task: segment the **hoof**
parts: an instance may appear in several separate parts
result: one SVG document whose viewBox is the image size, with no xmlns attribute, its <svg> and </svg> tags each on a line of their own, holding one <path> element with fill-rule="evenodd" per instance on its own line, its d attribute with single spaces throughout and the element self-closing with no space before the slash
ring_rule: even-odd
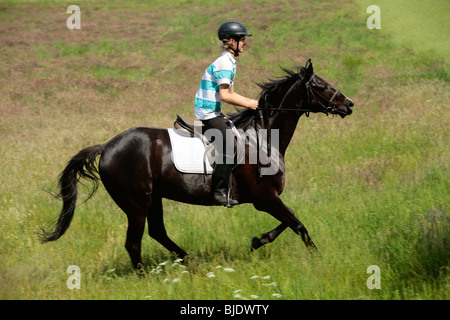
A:
<svg viewBox="0 0 450 320">
<path fill-rule="evenodd" d="M 256 237 L 253 237 L 251 241 L 251 245 L 252 251 L 256 250 L 262 246 L 260 239 Z"/>
<path fill-rule="evenodd" d="M 146 275 L 144 274 L 146 274 L 145 269 L 142 263 L 138 263 L 135 269 L 136 274 L 141 277 Z"/>
<path fill-rule="evenodd" d="M 310 253 L 315 254 L 320 254 L 317 248 L 314 243 L 311 242 L 310 245 L 307 246 L 308 249 Z"/>
</svg>

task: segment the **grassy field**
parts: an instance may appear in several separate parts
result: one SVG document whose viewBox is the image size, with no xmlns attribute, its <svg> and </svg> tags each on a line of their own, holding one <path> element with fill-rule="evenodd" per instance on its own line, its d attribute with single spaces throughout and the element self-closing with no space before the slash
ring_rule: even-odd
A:
<svg viewBox="0 0 450 320">
<path fill-rule="evenodd" d="M 81 30 L 66 29 L 67 4 L 58 1 L 0 2 L 0 179 L 0 299 L 250 299 L 254 300 L 353 299 L 449 299 L 449 127 L 449 64 L 442 48 L 448 48 L 449 24 L 442 14 L 446 1 L 435 1 L 427 7 L 423 1 L 407 1 L 410 9 L 381 2 L 381 30 L 366 29 L 366 1 L 239 1 L 226 2 L 182 1 L 77 1 L 81 9 Z M 221 53 L 215 33 L 220 22 L 232 19 L 244 22 L 254 35 L 248 42 L 247 50 L 239 59 L 236 92 L 256 98 L 260 90 L 255 83 L 282 75 L 280 68 L 302 65 L 311 57 L 316 72 L 355 101 L 355 114 L 345 119 L 315 115 L 301 119 L 286 156 L 287 174 L 285 191 L 281 197 L 306 226 L 321 255 L 310 256 L 300 238 L 288 229 L 274 242 L 250 254 L 250 239 L 274 228 L 279 222 L 248 204 L 231 209 L 198 207 L 164 200 L 167 234 L 193 257 L 191 263 L 184 266 L 145 233 L 143 240 L 143 256 L 148 272 L 144 277 L 136 276 L 124 247 L 127 219 L 102 187 L 89 202 L 79 203 L 70 229 L 59 241 L 42 245 L 36 235 L 59 211 L 62 204 L 45 191 L 56 191 L 56 178 L 70 157 L 84 147 L 105 142 L 128 128 L 138 126 L 171 127 L 177 112 L 193 120 L 192 102 L 204 69 Z M 66 284 L 69 264 L 81 267 L 81 290 L 69 290 Z M 380 266 L 381 289 L 367 289 L 368 266 Z M 415 28 L 400 27 L 421 19 L 420 36 L 414 37 Z M 86 188 L 81 190 L 81 201 L 88 193 Z M 438 40 L 428 42 L 429 33 Z M 419 3 L 429 9 L 417 10 Z"/>
</svg>

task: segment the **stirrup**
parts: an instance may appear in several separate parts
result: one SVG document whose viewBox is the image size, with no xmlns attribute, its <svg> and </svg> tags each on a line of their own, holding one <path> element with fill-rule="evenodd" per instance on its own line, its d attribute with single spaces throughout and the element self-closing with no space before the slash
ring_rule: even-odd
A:
<svg viewBox="0 0 450 320">
<path fill-rule="evenodd" d="M 238 204 L 238 201 L 231 198 L 231 189 L 228 189 L 227 195 L 221 194 L 221 200 L 223 201 L 218 201 L 215 197 L 215 195 L 213 195 L 213 205 L 217 205 L 217 206 L 221 205 L 227 207 L 227 208 L 231 208 L 235 205 Z"/>
<path fill-rule="evenodd" d="M 227 204 L 223 206 L 226 206 L 227 208 L 231 208 L 235 205 L 238 204 L 238 201 L 231 198 L 231 188 L 229 188 L 227 194 Z M 236 202 L 233 204 L 231 204 L 231 201 Z"/>
</svg>

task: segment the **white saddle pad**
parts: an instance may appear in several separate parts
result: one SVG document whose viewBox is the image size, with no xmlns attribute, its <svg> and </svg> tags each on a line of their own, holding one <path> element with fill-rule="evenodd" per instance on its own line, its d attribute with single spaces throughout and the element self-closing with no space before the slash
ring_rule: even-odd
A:
<svg viewBox="0 0 450 320">
<path fill-rule="evenodd" d="M 168 128 L 172 149 L 172 160 L 177 170 L 184 173 L 205 174 L 205 164 L 207 174 L 212 174 L 213 170 L 208 160 L 204 165 L 205 147 L 202 141 L 199 137 L 188 137 L 178 134 L 176 130 Z"/>
</svg>

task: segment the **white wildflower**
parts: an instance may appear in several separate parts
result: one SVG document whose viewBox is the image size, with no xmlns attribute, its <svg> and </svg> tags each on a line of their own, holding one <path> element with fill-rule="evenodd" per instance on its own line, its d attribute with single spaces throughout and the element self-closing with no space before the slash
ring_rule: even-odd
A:
<svg viewBox="0 0 450 320">
<path fill-rule="evenodd" d="M 272 286 L 276 287 L 277 286 L 276 282 L 271 282 L 273 283 L 265 284 L 261 284 L 264 286 Z"/>
<path fill-rule="evenodd" d="M 254 299 L 258 299 L 260 297 L 256 295 L 250 295 L 250 298 Z"/>
<path fill-rule="evenodd" d="M 267 280 L 271 278 L 270 276 L 265 276 L 261 278 Z"/>
<path fill-rule="evenodd" d="M 206 276 L 209 278 L 215 278 L 216 277 L 214 273 L 213 272 L 209 272 L 209 274 L 208 272 Z"/>
<path fill-rule="evenodd" d="M 223 266 L 219 265 L 215 267 L 217 268 L 215 269 L 218 269 L 223 268 L 221 267 Z"/>
<path fill-rule="evenodd" d="M 168 262 L 169 261 L 165 261 L 161 263 L 159 263 L 159 266 L 163 266 L 167 264 Z"/>
<path fill-rule="evenodd" d="M 271 295 L 274 297 L 279 298 L 283 297 L 281 296 L 283 295 L 276 293 L 275 293 Z"/>
<path fill-rule="evenodd" d="M 180 279 L 178 278 L 176 278 L 171 281 L 174 283 L 179 282 Z"/>
<path fill-rule="evenodd" d="M 235 289 L 234 293 L 242 292 L 242 290 L 240 289 L 236 290 Z"/>
<path fill-rule="evenodd" d="M 250 277 L 250 279 L 256 279 L 260 277 L 257 275 L 253 275 L 255 276 Z"/>
<path fill-rule="evenodd" d="M 178 259 L 177 259 L 173 262 L 178 263 L 179 263 L 183 261 L 184 260 L 180 258 Z"/>
<path fill-rule="evenodd" d="M 226 272 L 234 272 L 236 271 L 232 268 L 224 268 L 222 269 Z"/>
<path fill-rule="evenodd" d="M 151 273 L 159 274 L 162 270 L 159 268 L 155 268 L 157 269 L 153 269 L 152 268 Z"/>
</svg>

